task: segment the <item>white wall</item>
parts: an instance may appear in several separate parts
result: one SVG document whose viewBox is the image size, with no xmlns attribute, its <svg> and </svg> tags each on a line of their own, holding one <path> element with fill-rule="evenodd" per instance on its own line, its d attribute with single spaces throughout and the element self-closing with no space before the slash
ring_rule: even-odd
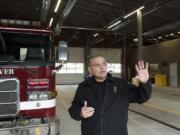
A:
<svg viewBox="0 0 180 135">
<path fill-rule="evenodd" d="M 56 74 L 56 83 L 57 85 L 62 84 L 78 84 L 84 80 L 84 74 Z"/>
<path fill-rule="evenodd" d="M 91 50 L 91 54 L 94 55 L 99 54 L 105 57 L 108 63 L 120 63 L 121 59 L 121 56 L 122 50 L 120 49 L 104 48 L 92 48 Z"/>
<path fill-rule="evenodd" d="M 84 61 L 84 49 L 79 47 L 69 47 L 68 50 L 69 55 L 68 58 L 68 63 L 83 63 Z"/>
</svg>

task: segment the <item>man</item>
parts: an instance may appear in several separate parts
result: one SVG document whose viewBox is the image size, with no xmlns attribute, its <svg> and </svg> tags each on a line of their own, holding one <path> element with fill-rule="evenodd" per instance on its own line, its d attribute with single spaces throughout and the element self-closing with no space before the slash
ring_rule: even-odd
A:
<svg viewBox="0 0 180 135">
<path fill-rule="evenodd" d="M 149 99 L 151 95 L 151 85 L 149 79 L 148 66 L 148 62 L 145 66 L 143 61 L 139 61 L 135 66 L 137 74 L 136 78 L 140 81 L 139 88 L 133 85 L 122 79 L 113 77 L 107 72 L 107 64 L 105 58 L 99 55 L 97 56 L 91 57 L 89 61 L 89 65 L 88 69 L 92 77 L 85 81 L 79 84 L 79 85 L 74 98 L 72 102 L 72 106 L 69 108 L 69 112 L 72 118 L 76 120 L 82 120 L 81 129 L 82 135 L 127 135 L 128 107 L 130 102 L 143 103 Z"/>
</svg>

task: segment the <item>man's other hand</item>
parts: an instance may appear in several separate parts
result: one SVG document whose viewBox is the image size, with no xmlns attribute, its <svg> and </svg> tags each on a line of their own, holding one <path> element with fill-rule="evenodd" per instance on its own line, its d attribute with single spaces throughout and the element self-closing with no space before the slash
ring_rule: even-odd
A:
<svg viewBox="0 0 180 135">
<path fill-rule="evenodd" d="M 81 109 L 81 114 L 80 112 L 81 117 L 85 118 L 89 118 L 89 117 L 93 116 L 93 115 L 95 111 L 93 107 L 87 107 L 87 101 L 84 101 L 84 104 L 82 108 Z"/>
</svg>

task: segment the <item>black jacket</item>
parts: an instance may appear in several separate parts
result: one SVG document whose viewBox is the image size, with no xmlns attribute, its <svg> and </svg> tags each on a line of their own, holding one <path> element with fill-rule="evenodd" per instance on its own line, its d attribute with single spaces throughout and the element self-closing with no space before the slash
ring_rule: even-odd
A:
<svg viewBox="0 0 180 135">
<path fill-rule="evenodd" d="M 74 98 L 72 102 L 72 106 L 69 108 L 69 112 L 72 118 L 76 120 L 82 120 L 81 127 L 82 135 L 127 135 L 128 107 L 130 102 L 139 103 L 143 103 L 149 99 L 151 95 L 151 83 L 148 81 L 146 84 L 140 83 L 139 87 L 137 87 L 129 83 L 122 79 L 113 77 L 109 74 L 108 75 L 105 85 L 105 90 L 104 99 L 102 107 L 100 107 L 97 94 L 96 94 L 95 90 L 96 90 L 93 77 L 79 84 L 79 85 Z M 83 106 L 84 102 L 86 100 L 89 107 L 93 107 L 95 108 L 95 112 L 93 116 L 86 119 L 83 119 L 80 115 L 81 107 Z"/>
</svg>

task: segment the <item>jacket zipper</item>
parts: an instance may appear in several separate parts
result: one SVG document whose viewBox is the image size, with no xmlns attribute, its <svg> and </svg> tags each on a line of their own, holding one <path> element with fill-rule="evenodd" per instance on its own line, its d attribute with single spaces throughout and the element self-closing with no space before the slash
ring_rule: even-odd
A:
<svg viewBox="0 0 180 135">
<path fill-rule="evenodd" d="M 103 130 L 102 124 L 103 125 L 102 115 L 100 121 L 101 134 L 102 135 L 104 135 Z"/>
</svg>

